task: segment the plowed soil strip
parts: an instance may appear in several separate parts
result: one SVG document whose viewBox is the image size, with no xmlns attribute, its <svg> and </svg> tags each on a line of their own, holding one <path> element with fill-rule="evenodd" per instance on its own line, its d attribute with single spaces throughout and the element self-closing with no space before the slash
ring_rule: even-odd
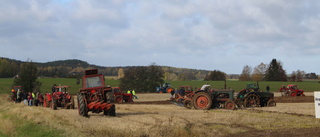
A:
<svg viewBox="0 0 320 137">
<path fill-rule="evenodd" d="M 312 96 L 296 96 L 294 97 L 276 97 L 273 99 L 277 102 L 275 103 L 305 103 L 314 102 L 314 97 Z"/>
<path fill-rule="evenodd" d="M 263 110 L 259 110 L 252 108 L 254 109 L 247 109 L 250 111 L 259 113 L 263 113 L 263 112 L 267 113 L 271 113 L 284 114 L 297 116 L 302 117 L 302 116 L 305 117 L 310 117 L 314 118 L 316 116 L 312 115 L 303 114 L 293 113 L 285 112 L 273 111 Z"/>
</svg>

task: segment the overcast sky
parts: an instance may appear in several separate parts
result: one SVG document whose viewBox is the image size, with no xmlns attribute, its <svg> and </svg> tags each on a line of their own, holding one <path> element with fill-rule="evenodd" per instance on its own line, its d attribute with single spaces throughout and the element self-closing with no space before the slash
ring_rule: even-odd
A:
<svg viewBox="0 0 320 137">
<path fill-rule="evenodd" d="M 31 60 L 35 62 L 44 62 L 69 59 L 80 59 L 92 64 L 104 66 L 134 66 L 138 65 L 147 66 L 153 63 L 160 65 L 195 69 L 218 70 L 231 74 L 240 74 L 244 66 L 248 65 L 253 68 L 261 63 L 269 64 L 274 58 L 280 61 L 288 74 L 299 69 L 308 73 L 313 72 L 320 74 L 320 0 L 211 0 L 116 0 L 0 0 L 0 56 L 24 61 Z"/>
</svg>

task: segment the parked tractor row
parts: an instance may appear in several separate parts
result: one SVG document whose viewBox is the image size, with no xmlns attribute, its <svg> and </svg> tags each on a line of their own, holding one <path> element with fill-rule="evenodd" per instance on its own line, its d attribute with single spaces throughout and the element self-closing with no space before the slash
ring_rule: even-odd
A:
<svg viewBox="0 0 320 137">
<path fill-rule="evenodd" d="M 179 103 L 181 103 L 187 108 L 203 109 L 204 110 L 214 108 L 222 108 L 231 109 L 251 107 L 259 107 L 272 106 L 276 106 L 276 102 L 274 100 L 274 94 L 270 92 L 262 92 L 259 87 L 254 84 L 248 84 L 246 88 L 242 90 L 237 93 L 232 89 L 212 89 L 210 85 L 203 85 L 201 89 L 197 89 L 196 91 L 191 91 L 192 88 L 187 86 L 181 86 L 179 91 L 177 91 L 172 99 L 173 100 Z"/>
</svg>

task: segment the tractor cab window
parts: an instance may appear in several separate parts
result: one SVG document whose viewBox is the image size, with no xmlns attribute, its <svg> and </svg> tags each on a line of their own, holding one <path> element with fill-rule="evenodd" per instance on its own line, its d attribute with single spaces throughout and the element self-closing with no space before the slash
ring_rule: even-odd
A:
<svg viewBox="0 0 320 137">
<path fill-rule="evenodd" d="M 102 86 L 102 82 L 101 78 L 97 76 L 98 77 L 90 77 L 86 78 L 86 83 L 87 85 L 86 84 L 87 88 L 100 87 Z"/>
</svg>

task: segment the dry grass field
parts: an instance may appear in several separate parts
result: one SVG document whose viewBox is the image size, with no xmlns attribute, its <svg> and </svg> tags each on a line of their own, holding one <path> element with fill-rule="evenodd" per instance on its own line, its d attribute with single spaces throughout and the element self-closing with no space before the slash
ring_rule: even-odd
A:
<svg viewBox="0 0 320 137">
<path fill-rule="evenodd" d="M 79 116 L 77 110 L 67 110 L 63 109 L 53 110 L 49 108 L 31 106 L 24 106 L 23 103 L 16 104 L 7 100 L 7 96 L 2 94 L 0 102 L 0 121 L 1 119 L 0 130 L 1 134 L 5 136 L 21 136 L 16 129 L 24 120 L 45 128 L 40 130 L 49 129 L 53 129 L 60 132 L 57 136 L 69 136 L 73 137 L 90 136 L 141 136 L 145 137 L 150 136 L 163 136 L 167 137 L 176 136 L 182 136 L 186 137 L 191 136 L 319 136 L 320 132 L 320 120 L 315 118 L 314 103 L 277 103 L 277 107 L 269 107 L 249 109 L 227 110 L 223 109 L 201 110 L 189 109 L 171 104 L 149 104 L 145 101 L 164 101 L 170 99 L 170 94 L 138 94 L 139 99 L 133 100 L 136 102 L 145 102 L 142 104 L 116 104 L 117 117 L 108 117 L 101 114 L 95 114 L 89 113 L 89 118 Z M 21 122 L 17 122 L 13 119 L 23 120 Z M 53 136 L 49 133 L 44 136 Z"/>
</svg>

